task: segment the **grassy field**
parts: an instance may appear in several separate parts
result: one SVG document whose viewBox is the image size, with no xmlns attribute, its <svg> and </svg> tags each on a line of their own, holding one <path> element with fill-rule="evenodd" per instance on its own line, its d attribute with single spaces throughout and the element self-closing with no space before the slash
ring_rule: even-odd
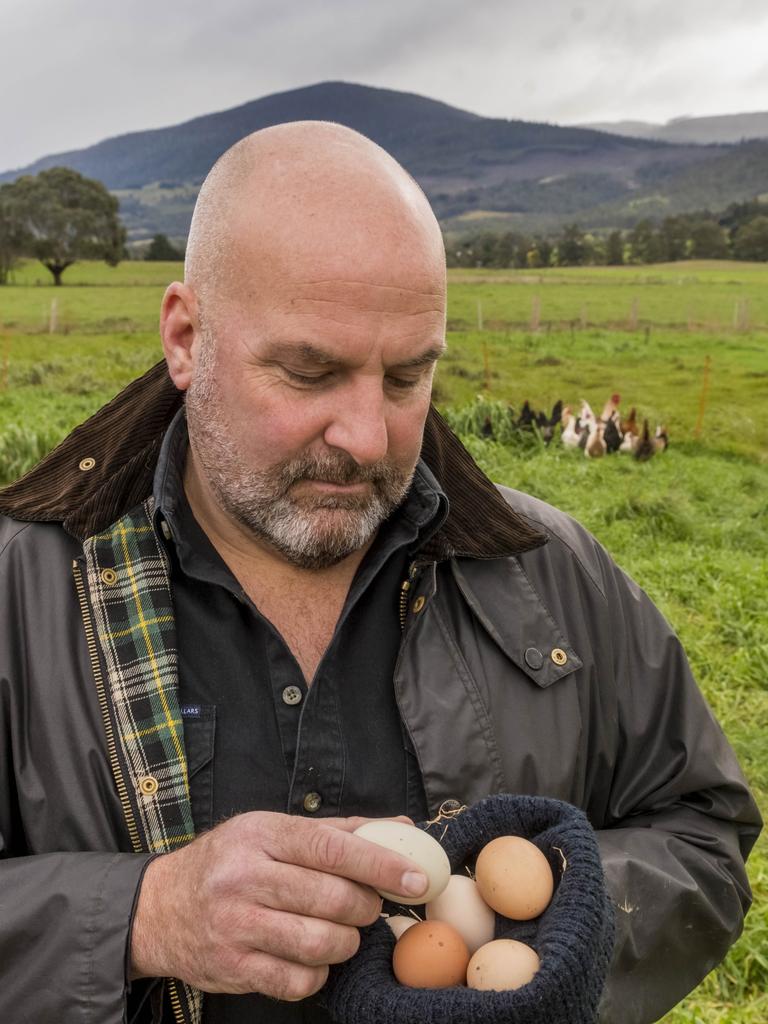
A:
<svg viewBox="0 0 768 1024">
<path fill-rule="evenodd" d="M 450 283 L 449 352 L 439 368 L 435 395 L 439 406 L 464 430 L 465 441 L 480 464 L 495 479 L 528 491 L 572 513 L 588 526 L 656 601 L 680 633 L 700 683 L 738 753 L 762 807 L 768 809 L 768 598 L 768 266 L 706 263 L 635 268 L 600 268 L 527 272 L 453 272 Z M 159 357 L 157 311 L 164 286 L 181 272 L 177 265 L 130 263 L 115 269 L 85 263 L 67 270 L 65 288 L 50 287 L 46 270 L 27 264 L 11 286 L 0 289 L 0 480 L 13 478 L 73 426 Z M 518 409 L 525 399 L 548 409 L 558 397 L 574 405 L 584 397 L 597 409 L 617 390 L 623 406 L 668 426 L 670 449 L 644 465 L 619 455 L 596 462 L 557 445 L 503 444 L 482 438 L 467 426 L 509 403 Z M 756 901 L 743 935 L 723 965 L 664 1020 L 668 1024 L 762 1024 L 768 1017 L 768 841 L 761 839 L 749 865 Z M 711 367 L 701 430 L 696 434 L 707 358 Z M 51 304 L 55 299 L 55 330 L 51 333 Z"/>
</svg>

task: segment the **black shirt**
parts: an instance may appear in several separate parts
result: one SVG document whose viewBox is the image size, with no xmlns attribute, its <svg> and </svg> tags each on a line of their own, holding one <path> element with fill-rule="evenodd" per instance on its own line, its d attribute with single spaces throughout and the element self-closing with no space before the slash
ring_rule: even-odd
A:
<svg viewBox="0 0 768 1024">
<path fill-rule="evenodd" d="M 171 556 L 171 576 L 179 655 L 179 691 L 189 769 L 193 818 L 198 832 L 233 814 L 256 809 L 311 816 L 385 816 L 405 813 L 418 820 L 426 816 L 426 803 L 418 767 L 400 718 L 393 689 L 393 676 L 400 639 L 399 592 L 417 548 L 444 520 L 448 502 L 428 470 L 420 463 L 407 499 L 382 527 L 355 575 L 330 643 L 308 688 L 298 664 L 279 632 L 257 609 L 197 523 L 184 494 L 182 479 L 187 444 L 186 423 L 180 412 L 166 433 L 155 478 L 155 496 Z M 206 995 L 204 1024 L 322 1023 L 329 1019 L 311 1000 L 283 1004 L 262 996 Z"/>
</svg>

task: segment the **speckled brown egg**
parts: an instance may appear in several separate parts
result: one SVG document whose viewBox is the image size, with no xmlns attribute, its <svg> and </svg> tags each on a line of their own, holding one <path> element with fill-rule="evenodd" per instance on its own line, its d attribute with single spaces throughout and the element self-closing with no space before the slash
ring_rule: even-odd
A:
<svg viewBox="0 0 768 1024">
<path fill-rule="evenodd" d="M 465 984 L 467 967 L 470 957 L 465 941 L 452 926 L 440 921 L 423 921 L 407 929 L 395 945 L 393 957 L 393 968 L 395 976 L 401 984 L 416 988 L 441 988 Z"/>
<path fill-rule="evenodd" d="M 517 989 L 530 982 L 540 967 L 540 959 L 534 950 L 519 941 L 508 939 L 499 939 L 486 944 L 478 949 L 471 959 L 467 969 L 467 985 L 472 989 L 504 991 Z"/>
</svg>

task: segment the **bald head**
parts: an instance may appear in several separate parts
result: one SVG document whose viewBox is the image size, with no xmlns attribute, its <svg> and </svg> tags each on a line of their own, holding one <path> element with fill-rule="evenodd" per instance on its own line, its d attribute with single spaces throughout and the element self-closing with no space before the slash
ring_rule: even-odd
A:
<svg viewBox="0 0 768 1024">
<path fill-rule="evenodd" d="M 383 149 L 353 130 L 333 123 L 308 121 L 288 123 L 261 130 L 239 141 L 217 161 L 201 188 L 193 216 L 187 247 L 185 278 L 208 313 L 214 314 L 219 302 L 253 296 L 269 286 L 271 280 L 300 263 L 322 275 L 344 279 L 354 269 L 354 279 L 382 280 L 383 269 L 390 273 L 395 265 L 403 266 L 411 281 L 414 275 L 433 282 L 444 274 L 444 252 L 440 228 L 422 191 L 406 171 Z"/>
</svg>

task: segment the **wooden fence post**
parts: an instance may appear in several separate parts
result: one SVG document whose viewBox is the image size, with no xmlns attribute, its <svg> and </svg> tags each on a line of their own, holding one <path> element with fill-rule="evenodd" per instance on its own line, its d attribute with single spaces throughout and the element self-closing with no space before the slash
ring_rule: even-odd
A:
<svg viewBox="0 0 768 1024">
<path fill-rule="evenodd" d="M 541 301 L 540 296 L 535 296 L 533 299 L 529 329 L 532 331 L 539 331 L 541 320 Z"/>
</svg>

